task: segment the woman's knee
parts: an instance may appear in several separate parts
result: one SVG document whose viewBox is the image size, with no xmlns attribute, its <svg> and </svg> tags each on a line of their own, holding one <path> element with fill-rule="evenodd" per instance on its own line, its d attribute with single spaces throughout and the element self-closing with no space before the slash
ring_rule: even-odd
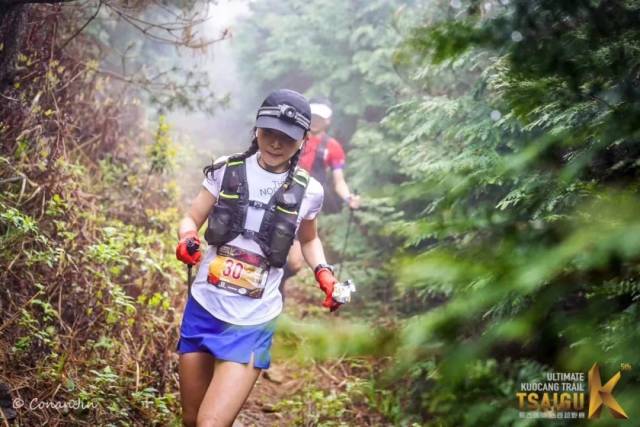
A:
<svg viewBox="0 0 640 427">
<path fill-rule="evenodd" d="M 185 353 L 180 356 L 179 370 L 180 386 L 180 393 L 182 409 L 183 425 L 190 427 L 195 427 L 197 424 L 198 411 L 211 380 L 213 374 L 215 359 L 210 354 L 196 352 L 194 353 Z"/>
</svg>

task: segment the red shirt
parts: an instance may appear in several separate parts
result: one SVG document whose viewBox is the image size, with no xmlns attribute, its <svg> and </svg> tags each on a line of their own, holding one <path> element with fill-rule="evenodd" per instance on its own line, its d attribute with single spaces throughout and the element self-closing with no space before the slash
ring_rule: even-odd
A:
<svg viewBox="0 0 640 427">
<path fill-rule="evenodd" d="M 325 168 L 330 168 L 334 170 L 343 168 L 345 164 L 345 153 L 340 143 L 333 138 L 329 138 L 324 151 L 324 164 Z M 299 166 L 308 171 L 312 173 L 312 169 L 318 149 L 322 139 L 322 134 L 318 135 L 310 135 L 308 140 L 305 144 L 298 162 Z"/>
</svg>

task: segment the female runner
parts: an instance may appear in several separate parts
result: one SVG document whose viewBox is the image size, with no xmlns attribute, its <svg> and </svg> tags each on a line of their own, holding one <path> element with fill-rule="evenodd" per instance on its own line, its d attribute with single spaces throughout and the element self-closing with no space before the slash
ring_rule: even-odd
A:
<svg viewBox="0 0 640 427">
<path fill-rule="evenodd" d="M 270 93 L 258 110 L 252 143 L 246 152 L 225 158 L 205 168 L 203 186 L 179 226 L 179 243 L 176 250 L 177 258 L 190 266 L 202 259 L 185 306 L 178 345 L 180 388 L 184 425 L 189 426 L 228 426 L 232 425 L 261 371 L 270 367 L 270 351 L 276 318 L 282 310 L 282 297 L 278 288 L 287 254 L 296 234 L 299 240 L 305 261 L 313 267 L 319 286 L 326 295 L 323 305 L 333 311 L 341 305 L 332 299 L 335 280 L 332 268 L 327 265 L 322 245 L 316 231 L 316 217 L 322 206 L 323 194 L 322 186 L 296 166 L 301 148 L 307 138 L 311 117 L 310 107 L 306 98 L 295 91 L 284 89 Z M 198 231 L 208 217 L 205 237 L 209 245 L 203 257 L 199 251 Z"/>
</svg>

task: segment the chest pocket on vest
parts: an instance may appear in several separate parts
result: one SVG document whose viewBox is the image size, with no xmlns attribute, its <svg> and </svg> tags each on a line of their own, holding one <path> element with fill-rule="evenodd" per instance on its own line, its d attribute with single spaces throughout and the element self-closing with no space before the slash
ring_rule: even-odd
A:
<svg viewBox="0 0 640 427">
<path fill-rule="evenodd" d="M 208 221 L 208 226 L 205 234 L 205 238 L 210 245 L 220 246 L 232 240 L 244 230 L 244 224 L 246 216 L 247 199 L 245 193 L 248 189 L 246 187 L 246 171 L 244 165 L 244 161 L 229 161 L 225 171 L 221 188 L 217 202 L 209 214 Z"/>
</svg>

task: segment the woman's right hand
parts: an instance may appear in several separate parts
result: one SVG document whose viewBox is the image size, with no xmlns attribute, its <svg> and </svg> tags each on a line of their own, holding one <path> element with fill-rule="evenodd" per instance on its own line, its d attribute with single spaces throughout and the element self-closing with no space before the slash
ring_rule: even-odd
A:
<svg viewBox="0 0 640 427">
<path fill-rule="evenodd" d="M 199 251 L 200 241 L 198 237 L 197 232 L 194 230 L 186 233 L 185 234 L 176 247 L 176 255 L 177 259 L 188 265 L 195 265 L 201 260 L 201 252 Z"/>
</svg>

